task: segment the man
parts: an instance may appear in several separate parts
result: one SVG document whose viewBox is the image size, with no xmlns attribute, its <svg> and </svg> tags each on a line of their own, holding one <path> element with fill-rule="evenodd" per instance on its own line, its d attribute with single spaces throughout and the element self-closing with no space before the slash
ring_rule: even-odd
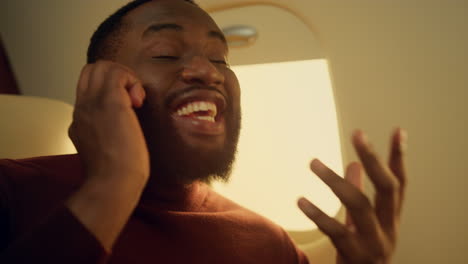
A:
<svg viewBox="0 0 468 264">
<path fill-rule="evenodd" d="M 5 160 L 0 162 L 1 232 L 0 263 L 287 263 L 308 263 L 307 259 L 280 227 L 212 191 L 206 183 L 214 179 L 227 181 L 236 148 L 240 127 L 240 89 L 235 74 L 229 69 L 226 59 L 228 50 L 225 38 L 211 17 L 192 2 L 185 0 L 135 1 L 124 7 L 102 24 L 92 39 L 88 54 L 88 64 L 83 68 L 77 89 L 74 119 L 70 129 L 70 136 L 78 151 L 78 155 L 35 158 L 17 161 Z M 311 164 L 311 168 L 336 194 L 348 208 L 347 224 L 343 225 L 326 215 L 304 198 L 299 201 L 300 208 L 332 240 L 338 251 L 337 263 L 390 263 L 395 246 L 405 178 L 402 156 L 403 135 L 401 131 L 393 135 L 389 166 L 385 166 L 374 154 L 359 131 L 352 139 L 364 168 L 377 189 L 375 209 L 361 191 L 360 163 L 349 164 L 344 181 L 316 159 Z"/>
</svg>

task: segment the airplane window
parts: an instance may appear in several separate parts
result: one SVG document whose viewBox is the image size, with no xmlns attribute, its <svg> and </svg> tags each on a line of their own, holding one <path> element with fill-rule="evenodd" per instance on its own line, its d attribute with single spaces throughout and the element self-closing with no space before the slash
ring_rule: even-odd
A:
<svg viewBox="0 0 468 264">
<path fill-rule="evenodd" d="M 337 215 L 341 205 L 335 195 L 309 170 L 309 163 L 314 158 L 319 158 L 340 175 L 344 175 L 337 112 L 326 57 L 314 32 L 295 15 L 287 10 L 275 6 L 261 5 L 252 5 L 212 12 L 214 19 L 225 32 L 226 36 L 235 40 L 231 47 L 229 60 L 240 81 L 242 96 L 242 128 L 239 141 L 237 158 L 229 184 L 212 183 L 215 190 L 244 206 L 267 217 L 289 231 L 305 231 L 316 230 L 316 226 L 296 207 L 296 201 L 300 196 L 304 196 L 312 201 L 329 215 Z M 255 37 L 249 39 L 247 45 L 239 45 L 238 40 L 242 39 L 243 35 L 235 36 L 239 32 L 255 33 Z"/>
<path fill-rule="evenodd" d="M 229 184 L 214 183 L 213 187 L 221 193 L 252 210 L 265 216 L 290 230 L 309 230 L 315 228 L 315 224 L 311 221 L 295 206 L 297 198 L 302 195 L 314 202 L 330 215 L 336 215 L 341 203 L 331 192 L 309 169 L 309 161 L 315 157 L 329 164 L 337 173 L 342 174 L 342 163 L 336 111 L 326 60 L 306 60 L 298 61 L 232 67 L 239 79 L 242 91 L 242 128 L 239 141 L 237 160 Z"/>
</svg>

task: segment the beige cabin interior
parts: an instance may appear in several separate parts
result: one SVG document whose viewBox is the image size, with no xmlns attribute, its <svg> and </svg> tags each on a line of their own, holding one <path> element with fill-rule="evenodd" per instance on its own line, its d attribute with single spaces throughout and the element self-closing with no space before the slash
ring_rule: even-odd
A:
<svg viewBox="0 0 468 264">
<path fill-rule="evenodd" d="M 468 219 L 468 108 L 466 102 L 468 95 L 468 2 L 454 0 L 396 1 L 278 0 L 248 1 L 244 0 L 197 0 L 203 8 L 214 15 L 227 11 L 254 5 L 261 5 L 280 9 L 292 16 L 309 35 L 302 36 L 313 41 L 313 45 L 293 45 L 284 37 L 274 39 L 282 25 L 259 23 L 264 26 L 271 47 L 259 47 L 264 53 L 241 54 L 232 62 L 237 65 L 276 61 L 299 60 L 322 56 L 328 60 L 338 114 L 344 164 L 357 160 L 350 138 L 353 131 L 358 128 L 365 131 L 382 159 L 387 159 L 390 134 L 398 125 L 405 128 L 409 135 L 407 159 L 409 181 L 398 246 L 393 263 L 409 264 L 418 263 L 468 263 L 467 227 Z M 89 37 L 100 22 L 114 10 L 124 4 L 126 0 L 74 1 L 44 0 L 40 1 L 16 0 L 0 2 L 0 33 L 23 96 L 52 99 L 65 116 L 59 115 L 50 118 L 70 120 L 76 85 L 80 70 L 84 64 Z M 15 119 L 1 117 L 10 116 L 15 111 L 23 112 L 30 117 L 36 112 L 22 109 L 34 106 L 46 111 L 44 107 L 22 99 L 7 108 L 11 98 L 0 95 L 0 134 L 3 140 L 6 135 L 1 133 L 16 123 Z M 330 246 L 326 244 L 307 248 L 307 254 L 316 258 L 313 263 L 334 264 Z M 237 19 L 243 24 L 243 17 L 234 15 L 228 18 L 218 17 L 220 21 Z M 56 128 L 66 134 L 67 124 L 58 124 Z M 13 152 L 5 148 L 0 151 L 3 156 Z M 7 141 L 12 134 L 23 137 L 20 133 L 9 132 Z M 372 188 L 367 183 L 367 191 L 372 196 Z M 52 151 L 61 152 L 60 146 Z"/>
</svg>

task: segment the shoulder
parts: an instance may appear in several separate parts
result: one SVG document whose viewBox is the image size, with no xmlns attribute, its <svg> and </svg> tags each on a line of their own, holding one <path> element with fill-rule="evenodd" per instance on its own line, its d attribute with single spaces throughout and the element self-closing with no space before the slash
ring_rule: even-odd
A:
<svg viewBox="0 0 468 264">
<path fill-rule="evenodd" d="M 48 174 L 54 174 L 69 170 L 73 168 L 75 172 L 82 172 L 76 170 L 81 170 L 81 161 L 77 153 L 72 155 L 48 156 L 41 157 L 37 157 L 22 159 L 0 159 L 0 172 L 4 175 L 24 175 L 37 173 Z"/>
<path fill-rule="evenodd" d="M 56 156 L 38 157 L 18 160 L 4 159 L 0 160 L 0 197 L 9 209 L 11 214 L 26 218 L 53 206 L 57 203 L 61 201 L 80 186 L 84 179 L 83 169 L 78 155 L 63 155 L 61 156 Z"/>
<path fill-rule="evenodd" d="M 270 256 L 275 256 L 275 263 L 308 263 L 304 255 L 295 244 L 287 232 L 280 226 L 269 219 L 221 195 L 214 190 L 210 190 L 209 195 L 209 202 L 211 209 L 226 215 L 230 222 L 234 222 L 239 225 L 239 227 L 245 230 L 245 235 L 252 237 L 256 244 L 258 246 L 270 252 Z"/>
<path fill-rule="evenodd" d="M 78 154 L 71 154 L 69 155 L 46 156 L 38 157 L 34 157 L 22 159 L 0 159 L 0 167 L 2 170 L 15 169 L 24 169 L 49 170 L 57 170 L 64 169 L 70 166 L 78 166 L 81 162 Z"/>
<path fill-rule="evenodd" d="M 39 187 L 45 187 L 51 184 L 69 184 L 74 185 L 74 183 L 78 184 L 82 179 L 84 174 L 79 157 L 77 154 L 74 155 L 48 156 L 14 160 L 10 159 L 0 159 L 0 186 L 13 188 L 19 191 L 23 186 L 32 185 Z"/>
</svg>

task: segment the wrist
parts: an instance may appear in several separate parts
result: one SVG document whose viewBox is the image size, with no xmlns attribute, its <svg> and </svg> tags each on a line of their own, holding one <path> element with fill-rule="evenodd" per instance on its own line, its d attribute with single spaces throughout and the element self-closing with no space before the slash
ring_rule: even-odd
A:
<svg viewBox="0 0 468 264">
<path fill-rule="evenodd" d="M 149 166 L 144 166 L 150 162 L 142 162 L 138 160 L 132 159 L 131 161 L 119 159 L 114 159 L 109 157 L 99 159 L 98 162 L 93 162 L 92 165 L 87 168 L 87 175 L 89 179 L 95 179 L 97 184 L 101 183 L 105 185 L 110 184 L 120 184 L 118 183 L 136 185 L 140 184 L 145 185 L 149 177 Z"/>
</svg>

